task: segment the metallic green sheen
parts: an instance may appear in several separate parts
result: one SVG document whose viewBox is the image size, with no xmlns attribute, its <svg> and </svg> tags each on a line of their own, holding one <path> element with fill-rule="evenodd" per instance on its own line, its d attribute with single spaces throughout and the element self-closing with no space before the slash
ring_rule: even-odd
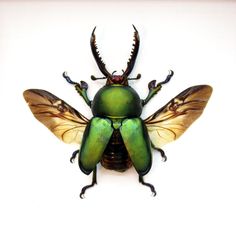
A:
<svg viewBox="0 0 236 236">
<path fill-rule="evenodd" d="M 79 157 L 79 164 L 80 168 L 85 174 L 89 174 L 93 171 L 96 166 L 97 163 L 101 160 L 102 156 L 103 153 L 108 143 L 113 132 L 113 129 L 111 125 L 111 121 L 109 119 L 105 119 L 96 117 L 91 119 L 85 130 L 82 141 Z"/>
<path fill-rule="evenodd" d="M 95 96 L 93 101 L 92 104 L 92 111 L 94 116 L 100 116 L 118 118 L 133 117 L 137 117 L 141 115 L 142 109 L 142 104 L 141 100 L 139 96 L 135 90 L 129 86 L 127 86 L 115 84 L 116 85 L 109 85 L 105 86 L 99 90 Z"/>
<path fill-rule="evenodd" d="M 136 170 L 140 175 L 144 175 L 147 174 L 151 167 L 152 162 L 151 145 L 149 138 L 147 129 L 142 119 L 140 118 L 133 118 L 131 119 L 126 119 L 122 122 L 122 126 L 120 128 L 120 132 L 124 142 L 126 148 L 129 154 L 133 164 Z"/>
</svg>

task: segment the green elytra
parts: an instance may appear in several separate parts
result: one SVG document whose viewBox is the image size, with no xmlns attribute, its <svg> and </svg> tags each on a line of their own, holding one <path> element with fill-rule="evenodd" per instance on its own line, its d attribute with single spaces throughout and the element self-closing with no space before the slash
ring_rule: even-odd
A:
<svg viewBox="0 0 236 236">
<path fill-rule="evenodd" d="M 90 174 L 93 170 L 93 177 L 92 184 L 84 187 L 80 195 L 82 198 L 86 190 L 96 184 L 96 166 L 101 160 L 105 150 L 114 132 L 118 131 L 120 134 L 132 163 L 139 175 L 139 182 L 150 187 L 155 197 L 156 193 L 154 186 L 143 181 L 143 176 L 149 172 L 152 164 L 151 143 L 149 138 L 147 129 L 143 121 L 140 117 L 144 105 L 161 89 L 162 85 L 168 82 L 174 74 L 172 70 L 165 80 L 157 84 L 153 80 L 149 84 L 149 94 L 145 99 L 141 99 L 135 90 L 128 85 L 128 80 L 133 80 L 138 79 L 142 76 L 139 73 L 136 78 L 128 78 L 134 66 L 139 47 L 139 33 L 133 25 L 135 31 L 133 48 L 130 59 L 128 61 L 126 70 L 120 75 L 111 74 L 107 71 L 104 63 L 99 55 L 96 44 L 95 35 L 95 27 L 92 33 L 90 42 L 93 55 L 101 72 L 105 77 L 98 78 L 91 76 L 91 80 L 106 79 L 106 85 L 99 90 L 92 101 L 89 100 L 87 94 L 88 85 L 82 80 L 80 84 L 72 81 L 64 72 L 63 77 L 70 83 L 74 85 L 76 89 L 86 102 L 91 108 L 93 114 L 93 118 L 89 122 L 84 132 L 80 150 L 74 152 L 71 159 L 72 161 L 79 152 L 79 163 L 80 169 L 86 174 Z M 165 160 L 166 157 L 163 150 L 157 149 Z"/>
</svg>

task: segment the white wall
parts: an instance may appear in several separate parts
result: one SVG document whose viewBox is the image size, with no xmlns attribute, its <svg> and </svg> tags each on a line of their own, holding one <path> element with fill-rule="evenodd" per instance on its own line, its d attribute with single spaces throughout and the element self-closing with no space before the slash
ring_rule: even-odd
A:
<svg viewBox="0 0 236 236">
<path fill-rule="evenodd" d="M 105 235 L 228 235 L 235 235 L 236 192 L 235 187 L 235 126 L 236 34 L 236 4 L 232 1 L 201 1 L 197 2 L 179 1 L 139 1 L 0 1 L 0 121 L 1 127 L 0 144 L 0 211 L 1 221 L 0 234 L 5 236 L 12 235 Z M 65 69 L 74 81 L 85 80 L 89 85 L 89 95 L 91 99 L 105 81 L 90 81 L 90 75 L 101 76 L 90 51 L 89 41 L 91 32 L 95 24 L 99 49 L 110 71 L 124 69 L 130 52 L 133 34 L 132 23 L 136 26 L 140 33 L 141 45 L 136 65 L 132 74 L 142 73 L 142 80 L 130 83 L 143 98 L 148 94 L 147 84 L 151 79 L 164 80 L 170 68 L 175 71 L 175 76 L 145 108 L 142 117 L 146 117 L 154 112 L 178 93 L 191 85 L 202 84 L 211 84 L 214 89 L 212 97 L 202 117 L 177 141 L 164 147 L 169 160 L 163 164 L 158 153 L 154 154 L 153 168 L 145 179 L 154 184 L 157 190 L 157 198 L 152 198 L 149 189 L 137 183 L 138 177 L 133 169 L 123 174 L 117 173 L 100 168 L 98 172 L 98 185 L 87 192 L 85 201 L 79 198 L 80 188 L 91 181 L 91 177 L 81 173 L 77 165 L 69 164 L 69 157 L 76 147 L 64 144 L 58 140 L 45 128 L 33 118 L 22 96 L 22 92 L 28 88 L 40 88 L 50 91 L 66 101 L 87 117 L 91 117 L 91 112 L 73 88 L 60 76 Z"/>
</svg>

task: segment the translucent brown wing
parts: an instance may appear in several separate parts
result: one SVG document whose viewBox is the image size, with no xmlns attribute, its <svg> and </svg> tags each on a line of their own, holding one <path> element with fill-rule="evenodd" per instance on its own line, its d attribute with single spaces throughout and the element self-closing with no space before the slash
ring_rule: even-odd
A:
<svg viewBox="0 0 236 236">
<path fill-rule="evenodd" d="M 34 89 L 30 89 L 25 91 L 23 95 L 31 110 L 35 117 L 41 122 L 50 130 L 60 139 L 66 143 L 74 143 L 79 144 L 81 143 L 83 134 L 86 126 L 89 120 L 69 105 L 65 102 L 54 95 L 44 90 Z"/>
<path fill-rule="evenodd" d="M 152 115 L 146 119 L 144 121 L 147 127 L 150 138 L 155 147 L 159 148 L 168 143 L 175 140 L 182 135 L 185 131 L 202 113 L 210 97 L 212 92 L 212 88 L 207 85 L 199 85 L 188 88 L 171 100 L 164 106 Z"/>
</svg>

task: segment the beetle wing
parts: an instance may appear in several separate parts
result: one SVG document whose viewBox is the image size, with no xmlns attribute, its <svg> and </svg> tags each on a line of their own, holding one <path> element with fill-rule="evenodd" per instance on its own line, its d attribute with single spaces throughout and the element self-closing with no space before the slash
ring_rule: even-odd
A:
<svg viewBox="0 0 236 236">
<path fill-rule="evenodd" d="M 69 105 L 65 102 L 54 95 L 44 90 L 36 89 L 30 89 L 25 91 L 23 95 L 31 110 L 36 119 L 43 123 L 50 131 L 60 139 L 66 143 L 72 143 L 81 144 L 82 138 L 85 128 L 89 121 L 89 120 Z"/>
<path fill-rule="evenodd" d="M 150 138 L 154 146 L 159 148 L 168 143 L 175 140 L 182 135 L 185 131 L 202 113 L 210 97 L 212 92 L 212 88 L 207 85 L 199 85 L 188 88 L 176 96 L 176 97 L 171 100 L 164 106 L 146 119 L 144 121 L 147 127 Z"/>
</svg>

